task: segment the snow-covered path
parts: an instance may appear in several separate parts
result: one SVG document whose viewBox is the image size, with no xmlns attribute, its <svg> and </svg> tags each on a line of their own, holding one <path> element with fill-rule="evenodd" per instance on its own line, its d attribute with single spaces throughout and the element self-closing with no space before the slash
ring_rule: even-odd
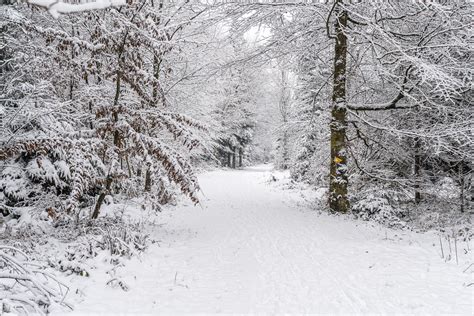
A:
<svg viewBox="0 0 474 316">
<path fill-rule="evenodd" d="M 202 207 L 184 206 L 164 215 L 166 224 L 157 229 L 155 238 L 160 240 L 159 247 L 155 245 L 140 259 L 134 259 L 116 272 L 131 288 L 127 293 L 119 289 L 104 288 L 104 283 L 110 276 L 95 276 L 93 283 L 80 289 L 87 295 L 75 311 L 81 313 L 97 312 L 114 314 L 121 313 L 155 314 L 160 313 L 316 313 L 449 313 L 472 314 L 473 286 L 466 287 L 472 280 L 470 274 L 463 272 L 469 258 L 462 256 L 458 265 L 452 262 L 445 263 L 439 256 L 436 235 L 391 231 L 378 226 L 354 221 L 347 218 L 319 214 L 305 207 L 297 193 L 281 190 L 267 183 L 271 171 L 266 167 L 261 166 L 239 171 L 216 171 L 203 174 L 199 179 L 205 196 Z"/>
</svg>

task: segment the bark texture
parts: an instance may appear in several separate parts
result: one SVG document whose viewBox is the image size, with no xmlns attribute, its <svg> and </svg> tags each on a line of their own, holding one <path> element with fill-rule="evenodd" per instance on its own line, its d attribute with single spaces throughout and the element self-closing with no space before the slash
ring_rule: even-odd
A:
<svg viewBox="0 0 474 316">
<path fill-rule="evenodd" d="M 335 28 L 335 48 L 334 69 L 332 117 L 330 125 L 331 139 L 330 183 L 329 192 L 329 206 L 332 211 L 337 212 L 344 213 L 349 210 L 349 203 L 347 195 L 348 187 L 347 146 L 346 142 L 347 120 L 346 80 L 347 44 L 347 37 L 344 32 L 347 25 L 348 17 L 347 11 L 342 8 L 342 0 L 337 0 L 334 11 L 336 19 Z"/>
</svg>

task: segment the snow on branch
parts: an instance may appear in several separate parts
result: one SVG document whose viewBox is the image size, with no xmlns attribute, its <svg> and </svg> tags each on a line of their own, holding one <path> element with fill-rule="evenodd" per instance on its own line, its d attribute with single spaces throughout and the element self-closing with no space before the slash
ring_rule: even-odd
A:
<svg viewBox="0 0 474 316">
<path fill-rule="evenodd" d="M 0 266 L 2 269 L 0 273 L 0 307 L 3 312 L 9 313 L 30 314 L 43 315 L 48 314 L 52 305 L 61 305 L 71 309 L 73 308 L 64 301 L 69 289 L 66 285 L 61 282 L 52 275 L 48 273 L 40 266 L 32 262 L 27 255 L 17 248 L 6 246 L 0 246 Z"/>
<path fill-rule="evenodd" d="M 402 85 L 400 86 L 400 90 L 396 97 L 390 101 L 385 103 L 380 104 L 358 105 L 354 105 L 350 104 L 347 106 L 350 110 L 361 111 L 377 111 L 384 110 L 405 109 L 414 107 L 413 105 L 405 106 L 397 106 L 398 102 L 402 100 L 406 95 L 414 89 L 412 88 L 407 91 L 405 91 L 409 73 L 412 66 L 409 66 L 405 71 L 405 73 Z"/>
<path fill-rule="evenodd" d="M 66 14 L 86 11 L 102 9 L 109 8 L 107 7 L 121 6 L 126 4 L 126 0 L 97 0 L 93 1 L 87 0 L 85 2 L 81 3 L 74 4 L 65 2 L 60 0 L 28 0 L 29 3 L 35 5 L 47 8 L 53 17 L 58 18 L 62 14 Z"/>
</svg>

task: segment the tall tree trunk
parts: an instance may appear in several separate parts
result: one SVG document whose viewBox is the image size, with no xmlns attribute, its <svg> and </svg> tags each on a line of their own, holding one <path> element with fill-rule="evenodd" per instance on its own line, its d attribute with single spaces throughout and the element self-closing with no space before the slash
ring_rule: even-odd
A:
<svg viewBox="0 0 474 316">
<path fill-rule="evenodd" d="M 468 172 L 466 176 L 465 187 L 466 191 L 467 190 L 465 199 L 466 203 L 466 206 L 467 210 L 471 210 L 472 212 L 473 208 L 472 208 L 474 201 L 474 187 L 472 184 L 473 171 L 470 169 L 468 169 Z"/>
<path fill-rule="evenodd" d="M 462 162 L 459 165 L 459 173 L 460 191 L 460 211 L 463 212 L 464 212 L 465 204 L 465 193 L 464 189 L 465 184 L 464 177 L 464 170 Z"/>
<path fill-rule="evenodd" d="M 162 102 L 164 97 L 159 93 L 159 85 L 158 81 L 160 77 L 161 58 L 155 55 L 153 59 L 153 69 L 155 81 L 152 86 L 152 97 L 153 103 L 149 106 L 153 107 L 157 107 L 158 105 L 163 106 Z M 151 190 L 152 181 L 150 168 L 148 168 L 145 173 L 145 183 L 144 192 L 150 192 Z M 159 9 L 161 10 L 162 4 L 160 1 Z"/>
<path fill-rule="evenodd" d="M 243 149 L 241 148 L 239 148 L 239 167 L 241 168 L 243 165 L 242 161 L 243 159 Z"/>
<path fill-rule="evenodd" d="M 236 149 L 237 148 L 233 147 L 232 152 L 232 168 L 235 169 L 236 167 Z"/>
<path fill-rule="evenodd" d="M 7 44 L 5 39 L 5 35 L 7 32 L 7 28 L 5 24 L 0 27 L 0 43 L 3 43 L 0 47 L 0 91 L 5 91 L 6 81 L 6 76 L 8 64 L 7 48 Z M 6 105 L 8 104 L 4 98 L 0 98 L 0 108 L 3 108 L 3 111 L 0 111 L 0 138 L 7 135 L 6 130 L 8 125 L 6 119 L 7 121 L 7 115 L 6 111 L 7 111 Z M 0 0 L 0 5 L 10 4 L 7 2 Z M 2 146 L 3 140 L 0 139 L 0 146 Z M 3 163 L 0 168 L 1 172 L 3 169 Z"/>
<path fill-rule="evenodd" d="M 279 167 L 285 170 L 288 169 L 289 165 L 288 133 L 287 131 L 288 117 L 289 97 L 290 99 L 288 88 L 288 70 L 281 70 L 281 81 L 282 89 L 281 96 L 279 102 L 280 113 L 282 118 L 283 128 L 283 133 L 281 137 L 281 159 Z"/>
<path fill-rule="evenodd" d="M 145 176 L 145 184 L 144 191 L 146 192 L 150 192 L 151 190 L 152 181 L 151 176 L 151 172 L 149 167 L 146 171 Z"/>
<path fill-rule="evenodd" d="M 335 47 L 334 70 L 334 76 L 332 102 L 332 119 L 330 124 L 331 140 L 330 182 L 329 191 L 329 206 L 332 211 L 337 212 L 344 213 L 349 210 L 349 203 L 347 195 L 348 181 L 347 150 L 346 138 L 347 122 L 346 77 L 347 43 L 347 38 L 344 32 L 347 25 L 348 17 L 348 12 L 341 7 L 343 0 L 336 0 L 335 11 L 336 20 L 335 27 Z"/>
<path fill-rule="evenodd" d="M 71 101 L 73 100 L 74 88 L 74 76 L 75 75 L 71 74 L 69 80 L 69 100 Z M 71 61 L 74 60 L 75 56 L 74 45 L 71 45 L 71 57 L 70 55 Z M 72 36 L 75 36 L 75 31 L 74 26 L 73 24 L 71 28 L 72 34 Z"/>
<path fill-rule="evenodd" d="M 100 209 L 104 201 L 106 196 L 110 191 L 112 184 L 113 180 L 113 176 L 109 173 L 106 179 L 106 185 L 104 189 L 100 195 L 96 203 L 94 211 L 92 215 L 92 219 L 96 219 L 99 215 Z M 117 107 L 119 103 L 121 86 L 121 76 L 120 69 L 117 71 L 116 82 L 114 101 L 114 110 L 112 114 L 114 122 L 118 122 L 118 111 Z M 114 133 L 114 145 L 118 147 L 121 146 L 120 135 L 117 129 Z M 119 56 L 119 64 L 120 62 L 120 54 Z"/>
<path fill-rule="evenodd" d="M 282 144 L 283 146 L 282 151 L 282 168 L 285 170 L 289 168 L 289 159 L 288 140 L 288 134 L 286 130 L 285 130 L 283 134 L 283 139 Z M 285 125 L 286 123 L 286 118 L 284 121 Z"/>
<path fill-rule="evenodd" d="M 415 149 L 414 166 L 414 170 L 415 182 L 414 186 L 415 190 L 415 203 L 418 204 L 420 203 L 422 198 L 420 190 L 421 176 L 421 163 L 422 165 L 420 150 L 421 142 L 420 144 L 420 139 L 417 137 L 415 140 Z"/>
</svg>

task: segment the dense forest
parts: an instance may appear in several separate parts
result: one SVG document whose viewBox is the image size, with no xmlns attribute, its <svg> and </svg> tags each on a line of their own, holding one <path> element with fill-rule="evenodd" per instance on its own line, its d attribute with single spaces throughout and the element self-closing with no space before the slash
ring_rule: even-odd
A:
<svg viewBox="0 0 474 316">
<path fill-rule="evenodd" d="M 203 207 L 210 198 L 200 176 L 224 169 L 231 176 L 260 164 L 271 174 L 267 184 L 289 192 L 311 192 L 304 202 L 309 211 L 316 211 L 399 231 L 435 232 L 442 259 L 459 263 L 458 242 L 466 243 L 465 255 L 470 256 L 471 223 L 474 206 L 474 134 L 473 79 L 474 9 L 471 1 L 226 1 L 158 0 L 96 1 L 0 0 L 0 241 L 0 308 L 7 313 L 61 313 L 75 308 L 64 293 L 70 276 L 89 277 L 92 272 L 87 262 L 97 259 L 100 252 L 109 253 L 108 266 L 123 266 L 126 259 L 139 256 L 156 242 L 149 232 L 162 229 L 155 225 L 184 205 Z M 106 283 L 128 292 L 126 283 L 114 277 Z M 221 187 L 238 194 L 239 188 L 223 178 Z"/>
</svg>

